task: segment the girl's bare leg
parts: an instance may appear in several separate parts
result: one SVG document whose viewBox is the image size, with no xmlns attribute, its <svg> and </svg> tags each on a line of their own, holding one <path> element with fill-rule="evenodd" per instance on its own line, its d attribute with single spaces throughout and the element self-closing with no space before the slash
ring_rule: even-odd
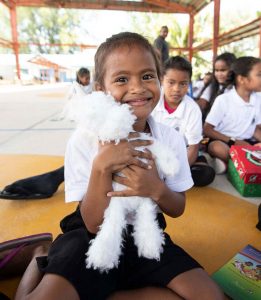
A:
<svg viewBox="0 0 261 300">
<path fill-rule="evenodd" d="M 182 297 L 187 300 L 223 300 L 225 299 L 224 295 L 217 285 L 208 275 L 203 269 L 197 268 L 183 273 L 174 278 L 168 285 L 168 287 Z"/>
<path fill-rule="evenodd" d="M 52 274 L 43 275 L 38 268 L 37 263 L 35 258 L 39 256 L 46 256 L 48 253 L 49 244 L 47 247 L 41 246 L 37 247 L 34 252 L 32 259 L 25 272 L 18 287 L 15 297 L 15 300 L 28 300 L 32 299 L 43 300 L 80 300 L 78 295 L 76 291 L 70 283 L 65 279 L 60 276 Z"/>
<path fill-rule="evenodd" d="M 229 157 L 229 147 L 224 143 L 220 141 L 214 141 L 209 144 L 208 149 L 209 154 L 215 157 L 217 157 L 224 161 L 225 162 L 227 162 Z"/>
<path fill-rule="evenodd" d="M 60 276 L 52 274 L 48 274 L 43 277 L 43 274 L 39 271 L 36 260 L 36 256 L 46 256 L 48 252 L 48 247 L 40 246 L 35 249 L 32 259 L 25 272 L 18 287 L 15 298 L 15 300 L 35 300 L 33 299 L 42 300 L 80 300 L 76 291 L 73 287 L 67 280 Z M 142 300 L 179 300 L 183 299 L 167 288 L 147 287 L 148 288 L 126 291 L 118 291 L 108 298 L 108 300 L 133 300 L 137 299 Z"/>
<path fill-rule="evenodd" d="M 152 287 L 147 287 L 145 288 L 127 291 L 120 291 L 115 293 L 106 300 L 160 300 L 179 300 L 184 299 L 179 296 L 169 289 L 168 288 Z"/>
</svg>

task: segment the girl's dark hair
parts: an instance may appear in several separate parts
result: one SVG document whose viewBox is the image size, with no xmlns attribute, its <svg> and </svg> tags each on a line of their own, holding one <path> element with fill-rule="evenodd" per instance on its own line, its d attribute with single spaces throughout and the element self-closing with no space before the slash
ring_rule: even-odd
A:
<svg viewBox="0 0 261 300">
<path fill-rule="evenodd" d="M 76 73 L 76 80 L 80 85 L 81 83 L 81 82 L 79 78 L 80 77 L 86 76 L 90 76 L 90 72 L 87 68 L 83 67 L 79 69 Z"/>
<path fill-rule="evenodd" d="M 239 75 L 244 76 L 242 77 L 247 77 L 252 69 L 254 65 L 261 63 L 261 59 L 259 58 L 254 57 L 250 56 L 244 56 L 235 60 L 235 61 L 232 65 L 230 74 L 229 79 L 230 83 L 235 85 L 237 84 L 236 79 Z"/>
<path fill-rule="evenodd" d="M 166 60 L 163 66 L 163 75 L 165 75 L 168 70 L 171 69 L 175 69 L 181 71 L 187 72 L 189 76 L 190 80 L 191 79 L 192 73 L 192 67 L 190 62 L 186 59 L 180 56 L 173 56 Z"/>
<path fill-rule="evenodd" d="M 95 55 L 94 79 L 95 82 L 99 84 L 103 87 L 104 83 L 105 68 L 107 56 L 111 54 L 114 50 L 119 48 L 123 46 L 127 46 L 130 48 L 134 46 L 138 46 L 150 52 L 154 59 L 156 67 L 157 73 L 159 80 L 161 77 L 161 64 L 153 48 L 153 47 L 147 39 L 141 35 L 136 33 L 128 32 L 123 32 L 118 34 L 113 35 L 104 42 L 99 46 Z"/>
<path fill-rule="evenodd" d="M 210 109 L 216 97 L 224 92 L 226 88 L 230 83 L 229 79 L 227 82 L 226 82 L 221 90 L 218 82 L 215 76 L 213 75 L 211 85 L 211 92 L 209 104 L 209 109 Z M 230 68 L 235 60 L 236 60 L 236 56 L 232 53 L 226 52 L 222 54 L 216 57 L 216 58 L 214 61 L 213 70 L 213 74 L 214 74 L 215 63 L 218 61 L 224 61 L 226 65 Z"/>
</svg>

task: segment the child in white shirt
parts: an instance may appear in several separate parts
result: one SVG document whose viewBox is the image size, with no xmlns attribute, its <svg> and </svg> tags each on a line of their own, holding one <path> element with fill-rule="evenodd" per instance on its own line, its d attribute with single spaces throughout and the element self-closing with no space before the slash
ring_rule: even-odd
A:
<svg viewBox="0 0 261 300">
<path fill-rule="evenodd" d="M 206 119 L 204 126 L 204 134 L 210 138 L 210 142 L 208 146 L 208 151 L 210 155 L 226 163 L 229 158 L 229 148 L 233 145 L 242 145 L 255 144 L 261 141 L 261 98 L 259 93 L 261 90 L 261 61 L 259 58 L 251 57 L 241 57 L 236 60 L 232 66 L 232 70 L 231 79 L 234 84 L 234 88 L 225 94 L 219 96 L 215 101 Z"/>
</svg>

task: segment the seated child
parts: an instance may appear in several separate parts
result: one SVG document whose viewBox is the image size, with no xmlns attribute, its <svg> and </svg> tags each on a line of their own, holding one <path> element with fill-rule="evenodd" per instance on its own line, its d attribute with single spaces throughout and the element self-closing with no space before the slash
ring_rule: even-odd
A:
<svg viewBox="0 0 261 300">
<path fill-rule="evenodd" d="M 203 116 L 204 121 L 215 100 L 217 96 L 227 92 L 231 89 L 231 84 L 228 80 L 232 63 L 237 59 L 233 53 L 226 52 L 217 56 L 214 62 L 214 66 L 213 75 L 210 83 L 196 100 L 201 109 Z"/>
<path fill-rule="evenodd" d="M 192 98 L 187 95 L 187 93 L 192 74 L 192 67 L 189 61 L 179 56 L 171 57 L 164 63 L 161 98 L 159 102 L 152 113 L 153 118 L 158 122 L 171 127 L 180 132 L 184 138 L 187 149 L 188 160 L 191 170 L 193 181 L 196 186 L 204 186 L 209 184 L 215 179 L 215 172 L 207 163 L 203 156 L 198 157 L 199 149 L 199 144 L 202 139 L 202 115 L 199 107 Z"/>
<path fill-rule="evenodd" d="M 261 141 L 261 99 L 260 94 L 256 93 L 261 91 L 261 61 L 259 58 L 251 57 L 241 57 L 236 60 L 232 66 L 231 80 L 234 85 L 233 89 L 228 92 L 217 97 L 206 119 L 204 126 L 204 134 L 211 139 L 208 146 L 208 153 L 217 160 L 221 161 L 225 165 L 229 158 L 229 148 L 233 145 L 242 145 L 255 144 Z"/>
<path fill-rule="evenodd" d="M 138 256 L 137 249 L 134 243 L 132 233 L 132 225 L 128 226 L 124 235 L 124 245 L 118 267 L 104 273 L 91 268 L 86 268 L 85 259 L 90 242 L 95 236 L 103 220 L 104 213 L 112 196 L 139 196 L 152 198 L 159 209 L 158 218 L 159 226 L 164 230 L 166 226 L 163 213 L 173 217 L 181 216 L 185 208 L 185 191 L 193 185 L 188 164 L 183 138 L 174 129 L 156 123 L 150 116 L 160 97 L 160 65 L 152 46 L 147 39 L 136 33 L 123 32 L 113 36 L 100 45 L 95 56 L 95 89 L 109 93 L 120 103 L 129 103 L 137 119 L 134 125 L 135 133 L 131 133 L 128 140 L 121 140 L 118 144 L 110 143 L 90 145 L 79 130 L 69 140 L 65 158 L 65 170 L 66 202 L 79 201 L 79 206 L 76 212 L 66 217 L 61 223 L 63 232 L 53 243 L 48 253 L 36 253 L 38 266 L 35 259 L 32 260 L 19 286 L 15 299 L 62 300 L 147 299 L 172 299 L 215 300 L 224 299 L 222 292 L 197 262 L 181 248 L 174 244 L 168 235 L 164 232 L 165 242 L 159 261 Z M 151 153 L 139 151 L 135 147 L 150 145 L 151 141 L 138 139 L 139 132 L 147 132 L 173 149 L 182 166 L 176 176 L 166 176 L 163 181 L 161 172 L 158 173 Z M 125 190 L 116 192 L 112 190 L 112 180 L 126 186 Z M 146 158 L 148 162 L 142 162 L 139 158 Z M 114 174 L 120 171 L 125 177 Z"/>
</svg>

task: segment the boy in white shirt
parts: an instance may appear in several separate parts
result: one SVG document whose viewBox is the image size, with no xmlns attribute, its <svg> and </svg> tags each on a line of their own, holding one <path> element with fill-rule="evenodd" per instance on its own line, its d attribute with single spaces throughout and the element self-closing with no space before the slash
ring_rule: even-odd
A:
<svg viewBox="0 0 261 300">
<path fill-rule="evenodd" d="M 186 143 L 188 159 L 191 169 L 193 179 L 196 186 L 204 186 L 209 184 L 214 180 L 215 174 L 214 170 L 209 166 L 207 164 L 203 156 L 198 157 L 199 148 L 199 144 L 202 139 L 202 115 L 199 106 L 187 94 L 189 85 L 191 80 L 192 70 L 191 64 L 185 59 L 179 56 L 169 58 L 165 63 L 164 66 L 161 98 L 158 104 L 155 108 L 152 113 L 153 118 L 158 122 L 174 128 L 181 133 Z"/>
</svg>

